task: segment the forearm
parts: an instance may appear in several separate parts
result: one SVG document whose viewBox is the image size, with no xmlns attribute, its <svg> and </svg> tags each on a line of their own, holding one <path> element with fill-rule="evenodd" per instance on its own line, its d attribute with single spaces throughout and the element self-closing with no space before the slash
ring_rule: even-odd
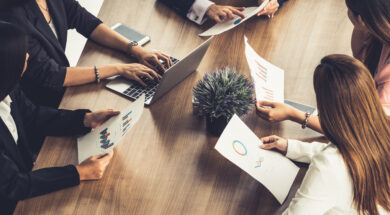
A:
<svg viewBox="0 0 390 215">
<path fill-rule="evenodd" d="M 63 86 L 65 87 L 81 85 L 94 82 L 96 81 L 96 76 L 95 72 L 94 67 L 68 67 L 66 71 L 66 74 Z M 103 79 L 117 75 L 120 75 L 120 71 L 117 65 L 107 65 L 105 66 L 97 67 L 99 74 L 100 79 Z"/>
<path fill-rule="evenodd" d="M 308 119 L 307 123 L 307 127 L 316 131 L 320 133 L 323 133 L 323 131 L 320 124 L 318 116 L 311 115 Z M 305 120 L 306 116 L 305 117 L 305 112 L 300 111 L 296 109 L 293 109 L 292 113 L 289 115 L 291 116 L 290 119 L 291 120 L 299 124 L 303 124 Z"/>
<path fill-rule="evenodd" d="M 121 51 L 126 53 L 127 51 L 128 46 L 130 42 L 127 38 L 109 28 L 108 26 L 104 24 L 100 24 L 92 33 L 90 37 L 90 38 L 96 42 L 109 48 L 110 48 Z"/>
</svg>

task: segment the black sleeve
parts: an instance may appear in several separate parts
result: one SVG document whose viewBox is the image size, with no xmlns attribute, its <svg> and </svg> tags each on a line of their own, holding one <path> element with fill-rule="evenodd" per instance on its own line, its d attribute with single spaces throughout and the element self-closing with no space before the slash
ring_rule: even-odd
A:
<svg viewBox="0 0 390 215">
<path fill-rule="evenodd" d="M 67 16 L 68 29 L 72 29 L 76 28 L 77 31 L 84 36 L 88 38 L 93 31 L 94 31 L 96 27 L 102 23 L 102 21 L 90 13 L 77 2 L 78 1 L 72 0 L 63 0 Z"/>
<path fill-rule="evenodd" d="M 161 2 L 165 4 L 169 7 L 171 8 L 179 14 L 185 17 L 186 17 L 187 14 L 189 10 L 195 1 L 196 0 L 158 0 Z"/>
<path fill-rule="evenodd" d="M 2 175 L 0 178 L 0 196 L 10 200 L 16 201 L 25 199 L 45 194 L 73 186 L 80 184 L 79 175 L 76 168 L 72 165 L 61 167 L 45 168 L 26 173 L 21 172 L 13 161 L 2 152 L 0 152 L 0 174 Z"/>
<path fill-rule="evenodd" d="M 278 0 L 279 6 L 280 8 L 283 4 L 283 3 L 287 1 L 288 0 Z"/>
<path fill-rule="evenodd" d="M 59 91 L 63 89 L 63 84 L 65 79 L 66 73 L 66 66 L 61 66 L 53 59 L 48 55 L 45 49 L 44 49 L 39 41 L 31 37 L 29 39 L 29 49 L 28 51 L 30 56 L 28 64 L 28 69 L 22 78 L 37 85 L 47 88 L 53 89 Z"/>
<path fill-rule="evenodd" d="M 91 129 L 84 126 L 84 120 L 85 114 L 90 110 L 77 110 L 73 111 L 65 110 L 60 110 L 48 107 L 40 106 L 35 106 L 28 98 L 24 96 L 22 90 L 18 89 L 14 91 L 17 104 L 23 119 L 25 129 L 32 131 L 40 132 L 42 135 L 49 136 L 65 136 L 80 135 L 88 133 Z"/>
</svg>

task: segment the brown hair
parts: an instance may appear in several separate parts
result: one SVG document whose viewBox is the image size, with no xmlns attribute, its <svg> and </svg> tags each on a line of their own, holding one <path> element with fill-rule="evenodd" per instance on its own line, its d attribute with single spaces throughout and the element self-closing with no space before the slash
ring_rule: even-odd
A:
<svg viewBox="0 0 390 215">
<path fill-rule="evenodd" d="M 382 206 L 386 211 L 390 211 L 390 131 L 389 120 L 386 115 L 379 100 L 376 90 L 374 81 L 366 67 L 359 61 L 351 57 L 344 55 L 331 55 L 321 59 L 321 64 L 317 66 L 314 75 L 314 85 L 319 114 L 320 124 L 325 134 L 331 142 L 337 146 L 342 156 L 352 178 L 354 190 L 354 195 L 353 199 L 357 209 L 360 214 L 379 215 L 377 205 Z"/>
<path fill-rule="evenodd" d="M 372 75 L 375 74 L 379 60 L 383 43 L 390 46 L 390 2 L 387 0 L 346 0 L 346 4 L 349 9 L 356 17 L 360 16 L 372 36 L 369 40 L 366 52 L 364 59 L 359 59 L 367 66 L 370 71 Z"/>
</svg>

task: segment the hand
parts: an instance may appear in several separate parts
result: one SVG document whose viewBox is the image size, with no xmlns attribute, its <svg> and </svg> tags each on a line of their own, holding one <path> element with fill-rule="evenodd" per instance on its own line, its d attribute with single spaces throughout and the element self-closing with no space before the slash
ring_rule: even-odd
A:
<svg viewBox="0 0 390 215">
<path fill-rule="evenodd" d="M 206 12 L 206 15 L 211 19 L 212 19 L 218 23 L 220 23 L 227 19 L 233 19 L 235 14 L 243 19 L 245 18 L 245 15 L 241 12 L 245 9 L 244 7 L 240 7 L 224 6 L 214 4 L 210 6 Z"/>
<path fill-rule="evenodd" d="M 119 71 L 119 75 L 120 75 L 128 79 L 136 81 L 140 84 L 145 87 L 148 86 L 141 79 L 142 76 L 146 77 L 150 80 L 159 80 L 163 77 L 150 68 L 144 65 L 136 63 L 131 63 L 133 64 L 123 64 L 117 65 L 117 70 Z"/>
<path fill-rule="evenodd" d="M 134 46 L 132 49 L 132 53 L 135 55 L 139 62 L 156 71 L 156 67 L 158 67 L 163 71 L 165 72 L 165 69 L 163 65 L 159 60 L 160 59 L 164 61 L 168 67 L 171 67 L 173 64 L 169 56 L 166 55 L 158 51 L 153 51 L 145 49 L 139 46 Z"/>
<path fill-rule="evenodd" d="M 269 17 L 273 17 L 277 10 L 278 10 L 279 6 L 279 4 L 277 0 L 270 0 L 268 4 L 266 5 L 264 9 L 257 14 L 257 16 L 266 15 L 271 16 Z M 265 0 L 259 0 L 259 5 L 261 5 L 264 1 Z"/>
<path fill-rule="evenodd" d="M 261 141 L 265 144 L 263 144 L 259 146 L 261 149 L 268 150 L 275 149 L 279 152 L 284 155 L 286 155 L 288 146 L 288 142 L 287 140 L 277 136 L 274 135 L 270 136 L 261 138 Z"/>
<path fill-rule="evenodd" d="M 110 118 L 119 114 L 121 112 L 119 111 L 115 111 L 111 109 L 106 109 L 108 110 L 103 110 L 90 113 L 86 113 L 84 119 L 84 126 L 87 127 L 92 128 L 96 128 L 98 127 Z"/>
<path fill-rule="evenodd" d="M 282 103 L 263 101 L 257 101 L 256 106 L 257 112 L 256 110 L 257 115 L 261 117 L 261 118 L 270 122 L 278 122 L 286 120 L 292 120 L 292 116 L 297 112 L 299 112 L 300 111 L 296 109 L 289 105 Z"/>
<path fill-rule="evenodd" d="M 80 178 L 81 181 L 88 180 L 98 180 L 102 178 L 105 171 L 113 156 L 114 152 L 110 151 L 109 153 L 105 154 L 98 155 L 92 156 L 87 159 L 80 164 L 80 165 L 76 166 L 76 168 L 79 174 Z"/>
</svg>

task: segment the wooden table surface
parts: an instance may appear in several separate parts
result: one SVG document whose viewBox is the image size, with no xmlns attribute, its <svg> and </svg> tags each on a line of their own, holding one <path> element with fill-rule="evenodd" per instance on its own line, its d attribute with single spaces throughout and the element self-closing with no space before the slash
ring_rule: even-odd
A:
<svg viewBox="0 0 390 215">
<path fill-rule="evenodd" d="M 285 98 L 315 106 L 315 98 L 312 81 L 313 69 L 325 55 L 335 53 L 351 54 L 350 41 L 352 26 L 347 17 L 347 10 L 344 1 L 336 0 L 317 1 L 289 0 L 280 10 L 273 19 L 254 17 L 234 29 L 217 36 L 212 43 L 198 70 L 150 107 L 145 108 L 142 118 L 115 149 L 115 154 L 102 180 L 83 182 L 78 186 L 19 202 L 15 214 L 226 214 L 280 214 L 288 205 L 300 184 L 307 168 L 303 165 L 285 203 L 281 206 L 270 192 L 258 182 L 219 154 L 214 148 L 217 139 L 207 134 L 205 127 L 205 120 L 195 117 L 192 112 L 191 96 L 193 88 L 204 73 L 213 71 L 217 68 L 227 66 L 234 67 L 241 73 L 249 77 L 249 71 L 244 52 L 244 34 L 248 37 L 250 45 L 264 58 L 285 70 Z M 162 4 L 153 0 L 106 0 L 102 7 L 99 17 L 109 26 L 121 22 L 152 37 L 151 41 L 146 47 L 160 50 L 178 58 L 182 58 L 206 39 L 196 36 L 211 26 L 212 22 L 199 26 L 181 17 Z M 92 84 L 68 89 L 60 107 L 69 109 L 88 108 L 92 110 L 111 108 L 120 110 L 132 102 L 128 99 L 105 89 L 104 82 L 99 85 Z M 47 138 L 36 163 L 35 169 L 78 163 L 76 138 L 54 138 Z M 246 124 L 260 137 L 273 134 L 288 138 L 309 139 L 317 138 L 321 135 L 308 129 L 302 130 L 298 124 L 286 122 L 272 124 L 258 118 L 253 107 L 249 114 L 243 117 Z M 132 61 L 122 54 L 88 42 L 79 62 L 79 66 L 100 65 Z M 223 2 L 239 6 L 243 1 L 237 0 Z M 246 1 L 245 6 L 253 6 L 257 1 Z"/>
</svg>

